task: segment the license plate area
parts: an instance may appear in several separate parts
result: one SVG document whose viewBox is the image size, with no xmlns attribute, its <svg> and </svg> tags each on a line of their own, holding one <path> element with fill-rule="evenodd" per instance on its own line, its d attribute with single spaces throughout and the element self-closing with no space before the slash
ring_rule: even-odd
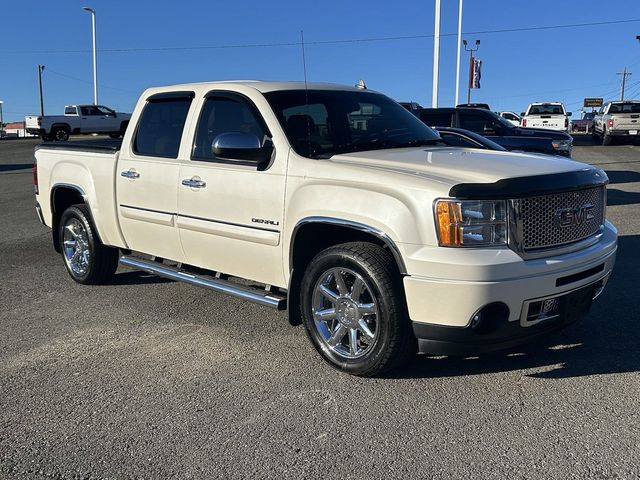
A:
<svg viewBox="0 0 640 480">
<path fill-rule="evenodd" d="M 569 323 L 578 319 L 588 312 L 594 299 L 600 294 L 606 282 L 605 277 L 596 282 L 572 291 L 546 297 L 525 301 L 520 323 L 523 327 L 527 327 L 550 321 L 563 319 Z"/>
</svg>

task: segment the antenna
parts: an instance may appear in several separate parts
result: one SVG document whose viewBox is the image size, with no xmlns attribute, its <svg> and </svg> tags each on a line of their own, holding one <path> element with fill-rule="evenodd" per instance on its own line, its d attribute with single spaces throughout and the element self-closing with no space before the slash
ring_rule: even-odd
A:
<svg viewBox="0 0 640 480">
<path fill-rule="evenodd" d="M 302 29 L 300 32 L 301 38 L 301 42 L 302 56 L 304 77 L 305 97 L 305 106 L 307 130 L 308 154 L 311 155 L 311 135 L 309 117 L 310 119 L 309 110 L 308 89 L 307 80 L 306 59 L 305 52 L 304 33 Z"/>
</svg>

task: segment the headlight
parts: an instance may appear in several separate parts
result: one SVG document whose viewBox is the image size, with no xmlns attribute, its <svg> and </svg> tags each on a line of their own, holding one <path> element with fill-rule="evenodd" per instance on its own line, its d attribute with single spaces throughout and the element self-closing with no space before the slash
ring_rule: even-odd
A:
<svg viewBox="0 0 640 480">
<path fill-rule="evenodd" d="M 563 151 L 570 150 L 572 145 L 572 144 L 571 140 L 552 140 L 552 145 L 554 149 Z"/>
<path fill-rule="evenodd" d="M 450 200 L 438 200 L 435 205 L 435 212 L 437 227 L 437 232 L 440 246 L 455 247 L 492 246 L 503 245 L 507 244 L 507 224 L 506 201 L 462 201 L 448 199 Z"/>
</svg>

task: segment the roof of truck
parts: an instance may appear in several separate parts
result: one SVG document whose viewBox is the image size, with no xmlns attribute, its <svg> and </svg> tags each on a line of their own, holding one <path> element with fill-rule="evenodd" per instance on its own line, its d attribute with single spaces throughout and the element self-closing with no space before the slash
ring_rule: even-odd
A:
<svg viewBox="0 0 640 480">
<path fill-rule="evenodd" d="M 200 88 L 204 87 L 213 88 L 224 86 L 228 87 L 233 86 L 243 86 L 253 88 L 264 93 L 272 91 L 285 90 L 304 90 L 306 88 L 310 90 L 338 90 L 361 91 L 368 91 L 356 87 L 332 83 L 293 81 L 272 81 L 250 80 L 230 80 L 226 81 L 217 81 L 209 82 L 189 83 L 159 87 L 155 87 L 149 90 L 160 91 L 170 91 L 179 89 Z"/>
</svg>

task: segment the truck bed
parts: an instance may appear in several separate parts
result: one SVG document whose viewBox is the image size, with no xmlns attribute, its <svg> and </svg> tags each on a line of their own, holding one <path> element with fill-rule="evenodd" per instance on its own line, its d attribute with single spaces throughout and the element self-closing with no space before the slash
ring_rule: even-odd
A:
<svg viewBox="0 0 640 480">
<path fill-rule="evenodd" d="M 122 139 L 99 139 L 95 140 L 70 141 L 64 142 L 49 142 L 40 144 L 35 148 L 39 149 L 70 150 L 87 152 L 108 153 L 114 153 L 120 150 L 122 143 Z"/>
</svg>

